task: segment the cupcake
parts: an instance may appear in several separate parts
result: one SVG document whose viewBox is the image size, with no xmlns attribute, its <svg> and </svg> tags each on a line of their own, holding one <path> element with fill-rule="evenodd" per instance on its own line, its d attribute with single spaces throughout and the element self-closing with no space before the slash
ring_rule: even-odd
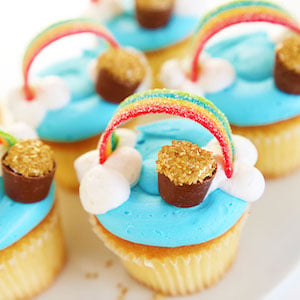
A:
<svg viewBox="0 0 300 300">
<path fill-rule="evenodd" d="M 168 61 L 162 68 L 161 77 L 165 87 L 192 91 L 198 94 L 203 94 L 225 113 L 232 125 L 232 132 L 249 138 L 255 145 L 259 154 L 257 166 L 267 178 L 278 177 L 289 173 L 300 167 L 299 141 L 300 115 L 300 72 L 299 68 L 300 46 L 300 26 L 287 12 L 275 4 L 263 1 L 245 1 L 243 2 L 231 2 L 212 11 L 200 21 L 199 29 L 195 34 L 196 43 L 192 57 L 188 57 L 184 60 Z M 247 33 L 222 40 L 208 47 L 203 50 L 208 39 L 225 27 L 242 22 L 250 22 L 252 21 L 264 21 L 283 25 L 295 33 L 286 31 L 286 35 L 279 41 L 275 42 L 271 35 L 263 31 Z"/>
<path fill-rule="evenodd" d="M 107 29 L 95 21 L 84 19 L 75 19 L 54 24 L 39 34 L 30 44 L 25 53 L 23 61 L 23 75 L 24 81 L 23 88 L 16 88 L 9 95 L 6 103 L 7 109 L 11 114 L 14 121 L 21 121 L 36 129 L 39 138 L 51 146 L 59 166 L 56 175 L 57 181 L 61 186 L 69 188 L 78 188 L 78 183 L 73 166 L 74 160 L 83 153 L 96 147 L 99 133 L 104 130 L 118 103 L 134 92 L 148 89 L 151 85 L 151 71 L 142 52 L 129 47 L 121 48 L 117 42 Z M 42 71 L 37 79 L 29 80 L 29 71 L 36 57 L 46 46 L 63 37 L 87 32 L 92 33 L 107 42 L 110 47 L 105 47 L 83 51 L 81 56 L 60 62 Z"/>
<path fill-rule="evenodd" d="M 121 45 L 134 47 L 144 52 L 149 61 L 154 76 L 153 87 L 162 87 L 158 76 L 162 63 L 169 59 L 182 57 L 189 47 L 191 34 L 197 23 L 197 16 L 203 11 L 204 3 L 191 0 L 135 0 L 129 1 L 129 5 L 121 1 L 111 0 L 102 0 L 98 1 L 91 1 L 89 9 L 85 15 L 104 21 L 107 26 L 117 39 Z"/>
<path fill-rule="evenodd" d="M 143 284 L 164 295 L 184 295 L 197 292 L 217 282 L 232 265 L 238 249 L 240 233 L 249 211 L 250 202 L 254 202 L 262 195 L 265 183 L 262 175 L 254 166 L 258 154 L 252 143 L 243 137 L 232 135 L 228 122 L 222 113 L 209 100 L 186 93 L 163 90 L 154 90 L 132 96 L 123 102 L 102 135 L 98 149 L 85 154 L 76 161 L 75 165 L 80 181 L 80 198 L 83 206 L 91 215 L 91 220 L 94 231 L 121 260 L 130 275 Z M 134 117 L 149 113 L 163 113 L 182 118 L 170 119 L 148 124 L 139 128 L 134 143 L 129 144 L 120 137 L 118 126 Z"/>
<path fill-rule="evenodd" d="M 63 237 L 57 209 L 55 202 L 55 188 L 52 182 L 56 167 L 52 151 L 49 146 L 38 140 L 30 139 L 17 141 L 12 135 L 1 132 L 2 149 L 9 147 L 1 159 L 0 199 L 0 299 L 26 299 L 35 296 L 50 286 L 61 270 L 64 264 L 66 256 Z"/>
</svg>

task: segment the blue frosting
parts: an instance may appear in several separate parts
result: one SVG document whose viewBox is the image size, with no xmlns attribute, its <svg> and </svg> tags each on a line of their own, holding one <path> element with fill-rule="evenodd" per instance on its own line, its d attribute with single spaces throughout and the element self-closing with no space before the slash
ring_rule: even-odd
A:
<svg viewBox="0 0 300 300">
<path fill-rule="evenodd" d="M 119 237 L 132 242 L 141 244 L 164 247 L 174 247 L 197 244 L 205 242 L 215 238 L 223 234 L 231 228 L 240 218 L 247 207 L 247 203 L 241 200 L 231 196 L 218 189 L 209 195 L 200 205 L 190 208 L 180 208 L 172 206 L 163 201 L 158 192 L 156 166 L 157 154 L 163 145 L 170 144 L 173 139 L 180 140 L 184 139 L 202 146 L 206 145 L 212 137 L 206 130 L 197 124 L 189 120 L 176 119 L 172 120 L 162 121 L 141 127 L 136 148 L 141 154 L 143 159 L 143 163 L 141 175 L 138 185 L 132 188 L 129 200 L 119 207 L 102 215 L 96 215 L 103 226 L 109 231 Z"/>
<path fill-rule="evenodd" d="M 39 137 L 48 140 L 70 142 L 90 137 L 98 134 L 105 129 L 108 122 L 111 118 L 117 106 L 116 104 L 110 103 L 104 100 L 95 93 L 94 85 L 88 73 L 88 67 L 92 60 L 96 58 L 105 48 L 102 46 L 95 50 L 85 50 L 80 57 L 61 62 L 54 65 L 41 72 L 40 76 L 48 76 L 53 75 L 58 76 L 64 80 L 68 86 L 71 94 L 71 101 L 63 108 L 55 110 L 49 110 L 37 130 Z"/>
<path fill-rule="evenodd" d="M 198 22 L 198 17 L 193 16 L 173 15 L 170 20 L 167 26 L 153 30 L 140 27 L 135 18 L 133 11 L 128 11 L 108 21 L 106 25 L 121 45 L 133 47 L 143 51 L 148 51 L 157 50 L 170 45 L 174 44 L 183 40 L 193 32 Z"/>
<path fill-rule="evenodd" d="M 258 32 L 228 39 L 217 43 L 206 50 L 211 56 L 223 58 L 231 62 L 235 69 L 237 74 L 236 80 L 229 88 L 217 93 L 206 94 L 206 97 L 216 104 L 226 116 L 232 124 L 243 126 L 263 125 L 273 123 L 291 118 L 300 114 L 300 95 L 293 95 L 284 93 L 279 90 L 274 83 L 273 72 L 275 56 L 275 44 L 269 39 L 267 34 L 263 32 Z"/>
<path fill-rule="evenodd" d="M 41 222 L 42 222 L 47 215 L 51 209 L 53 205 L 55 196 L 55 188 L 53 184 L 50 191 L 47 197 L 43 200 L 39 202 L 30 204 L 26 204 L 15 202 L 5 195 L 3 185 L 3 181 L 1 176 L 0 181 L 0 251 L 8 247 L 13 244 L 19 240 L 27 234 Z"/>
</svg>

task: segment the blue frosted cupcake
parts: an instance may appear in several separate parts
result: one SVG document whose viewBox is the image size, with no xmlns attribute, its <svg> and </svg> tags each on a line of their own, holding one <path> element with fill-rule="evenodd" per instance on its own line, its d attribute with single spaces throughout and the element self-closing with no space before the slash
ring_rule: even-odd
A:
<svg viewBox="0 0 300 300">
<path fill-rule="evenodd" d="M 37 140 L 27 140 L 17 141 L 9 135 L 1 132 L 2 149 L 6 144 L 11 146 L 2 158 L 2 169 L 0 181 L 0 299 L 20 299 L 31 298 L 50 286 L 63 267 L 66 257 L 63 237 L 57 209 L 55 202 L 55 188 L 52 181 L 56 166 L 53 157 L 53 153 L 48 146 Z"/>
<path fill-rule="evenodd" d="M 120 257 L 122 262 L 130 274 L 140 282 L 165 295 L 183 295 L 196 292 L 210 286 L 221 278 L 232 264 L 238 249 L 240 233 L 249 210 L 249 203 L 257 200 L 264 191 L 264 180 L 260 172 L 254 167 L 257 157 L 256 149 L 247 139 L 232 135 L 226 118 L 211 102 L 193 95 L 165 90 L 155 90 L 131 96 L 122 103 L 103 134 L 98 149 L 85 154 L 76 161 L 75 165 L 80 182 L 80 197 L 84 208 L 90 213 L 94 230 L 109 248 Z M 185 118 L 176 118 L 149 124 L 139 128 L 135 138 L 127 139 L 122 138 L 124 129 L 114 131 L 119 125 L 132 117 L 149 113 L 164 113 Z"/>
</svg>

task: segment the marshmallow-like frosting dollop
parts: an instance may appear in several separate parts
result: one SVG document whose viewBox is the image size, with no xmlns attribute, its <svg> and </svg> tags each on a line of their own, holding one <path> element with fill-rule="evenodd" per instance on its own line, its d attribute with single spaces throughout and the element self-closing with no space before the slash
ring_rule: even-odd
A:
<svg viewBox="0 0 300 300">
<path fill-rule="evenodd" d="M 133 138 L 134 132 L 127 129 L 119 129 L 115 131 L 118 138 L 118 145 L 116 149 L 108 158 L 103 165 L 99 165 L 99 151 L 97 150 L 91 151 L 81 156 L 75 161 L 74 165 L 80 184 L 80 197 L 83 207 L 89 212 L 95 214 L 103 214 L 108 211 L 117 207 L 126 201 L 130 195 L 130 187 L 135 185 L 139 179 L 142 167 L 142 158 L 139 152 L 134 148 L 136 139 Z M 97 180 L 103 180 L 101 185 L 97 185 Z M 111 189 L 113 189 L 114 193 L 111 193 Z M 128 141 L 125 140 L 128 136 Z"/>
<path fill-rule="evenodd" d="M 222 155 L 221 149 L 216 139 L 210 141 L 205 148 L 206 150 L 211 151 L 217 160 L 218 166 L 216 175 L 209 190 L 208 194 L 219 188 L 231 195 L 247 202 L 253 202 L 259 199 L 262 195 L 265 188 L 265 181 L 263 176 L 259 170 L 255 168 L 258 156 L 255 146 L 247 139 L 241 136 L 233 135 L 234 149 L 235 156 L 234 157 L 234 170 L 232 178 L 227 178 L 225 174 L 223 164 L 221 159 Z"/>
<path fill-rule="evenodd" d="M 17 122 L 3 127 L 4 131 L 5 131 L 17 138 L 18 140 L 29 139 L 37 139 L 38 137 L 37 133 L 34 128 L 23 122 Z"/>
<path fill-rule="evenodd" d="M 98 213 L 104 213 L 115 208 L 119 206 L 127 200 L 130 194 L 130 185 L 125 177 L 117 171 L 98 164 L 88 171 L 82 179 L 79 190 L 81 202 L 85 210 L 91 213 L 97 212 Z"/>
<path fill-rule="evenodd" d="M 39 78 L 32 82 L 35 98 L 29 101 L 25 97 L 22 88 L 16 88 L 11 91 L 8 96 L 5 103 L 15 122 L 23 122 L 34 128 L 37 128 L 43 120 L 48 110 L 54 110 L 59 109 L 67 105 L 70 100 L 70 93 L 68 88 L 64 81 L 58 77 L 54 76 L 50 76 L 43 78 Z"/>
<path fill-rule="evenodd" d="M 88 7 L 84 13 L 83 12 L 83 17 L 86 17 L 96 19 L 102 22 L 105 22 L 114 17 L 122 13 L 123 11 L 123 7 L 120 1 L 118 0 L 100 0 L 96 2 L 90 2 Z"/>
<path fill-rule="evenodd" d="M 190 64 L 190 60 L 186 59 L 180 61 L 176 59 L 169 60 L 163 64 L 160 74 L 160 80 L 166 88 L 176 89 L 198 94 L 198 95 L 202 95 L 206 93 L 213 93 L 221 91 L 230 86 L 234 81 L 236 76 L 234 68 L 230 62 L 224 59 L 211 57 L 207 54 L 202 54 L 199 62 L 200 66 L 200 73 L 197 82 L 192 82 L 187 76 Z"/>
</svg>

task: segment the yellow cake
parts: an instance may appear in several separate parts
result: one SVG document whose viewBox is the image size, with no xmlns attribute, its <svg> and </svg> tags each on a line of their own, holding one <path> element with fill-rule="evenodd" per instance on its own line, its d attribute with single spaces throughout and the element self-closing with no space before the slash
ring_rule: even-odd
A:
<svg viewBox="0 0 300 300">
<path fill-rule="evenodd" d="M 64 240 L 58 213 L 56 205 L 41 223 L 37 225 L 34 229 L 21 239 L 4 250 L 0 250 L 0 299 L 23 299 L 32 298 L 50 286 L 62 269 L 66 260 L 66 254 Z"/>
<path fill-rule="evenodd" d="M 119 256 L 123 264 L 131 276 L 141 283 L 162 294 L 168 296 L 174 296 L 192 294 L 200 291 L 211 286 L 220 280 L 232 265 L 236 256 L 239 244 L 240 234 L 247 217 L 247 213 L 242 217 L 231 229 L 221 236 L 208 242 L 197 245 L 183 247 L 165 248 L 135 244 L 122 239 L 112 234 L 103 227 L 95 217 L 91 217 L 91 222 L 95 232 L 104 242 L 109 249 Z"/>
</svg>

